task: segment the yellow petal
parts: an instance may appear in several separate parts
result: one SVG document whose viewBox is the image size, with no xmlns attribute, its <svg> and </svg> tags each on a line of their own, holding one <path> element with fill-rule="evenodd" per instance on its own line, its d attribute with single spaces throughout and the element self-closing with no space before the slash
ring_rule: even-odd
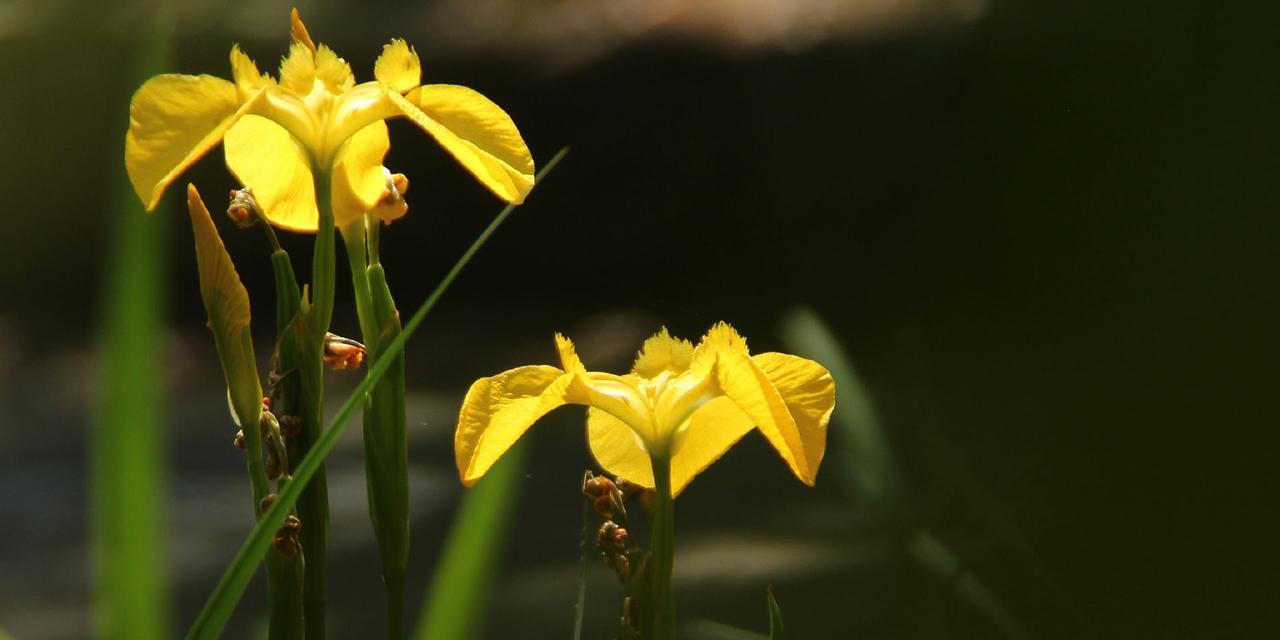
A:
<svg viewBox="0 0 1280 640">
<path fill-rule="evenodd" d="M 256 417 L 261 409 L 262 394 L 254 357 L 250 332 L 250 311 L 248 295 L 222 242 L 209 213 L 194 185 L 187 185 L 188 206 L 194 233 L 201 292 L 228 386 L 229 397 L 237 415 Z"/>
<path fill-rule="evenodd" d="M 382 162 L 390 146 L 386 124 L 382 121 L 375 121 L 349 138 L 336 154 L 332 174 L 332 201 L 336 226 L 342 227 L 373 209 L 386 191 L 387 179 Z"/>
<path fill-rule="evenodd" d="M 348 63 L 331 49 L 321 44 L 315 54 L 315 70 L 316 78 L 320 80 L 331 93 L 339 94 L 355 86 L 354 76 Z"/>
<path fill-rule="evenodd" d="M 272 121 L 258 116 L 246 115 L 227 133 L 225 141 L 225 154 L 228 167 L 242 184 L 251 188 L 267 219 L 274 225 L 297 231 L 314 232 L 317 227 L 318 213 L 316 209 L 313 179 L 307 153 L 287 131 Z"/>
<path fill-rule="evenodd" d="M 426 85 L 413 90 L 403 97 L 391 91 L 386 95 L 400 111 L 428 133 L 485 186 L 501 199 L 519 204 L 532 188 L 534 181 L 534 163 L 527 147 L 511 118 L 499 107 L 480 94 L 468 88 L 454 85 Z"/>
<path fill-rule="evenodd" d="M 554 367 L 541 365 L 519 367 L 494 376 L 477 380 L 468 391 L 461 409 L 455 439 L 456 462 L 462 484 L 472 486 L 505 453 L 532 424 L 547 413 L 565 403 L 564 390 L 571 376 Z"/>
<path fill-rule="evenodd" d="M 816 362 L 793 355 L 771 352 L 753 356 L 752 360 L 769 379 L 781 396 L 796 424 L 803 446 L 810 477 L 816 476 L 825 451 L 827 426 L 835 403 L 835 383 L 827 370 Z"/>
<path fill-rule="evenodd" d="M 255 63 L 240 48 L 238 44 L 233 46 L 230 56 L 233 77 L 242 99 L 250 96 L 266 85 L 271 83 L 272 79 L 259 71 Z"/>
<path fill-rule="evenodd" d="M 557 333 L 555 339 L 557 349 L 563 370 L 570 373 L 586 372 L 586 370 L 578 355 L 571 340 L 561 334 Z"/>
<path fill-rule="evenodd" d="M 812 485 L 816 471 L 809 466 L 801 434 L 782 397 L 767 376 L 750 358 L 744 339 L 726 324 L 721 323 L 712 328 L 699 344 L 692 368 L 699 368 L 699 362 L 714 356 L 716 381 L 724 395 L 728 397 L 751 419 L 788 464 L 797 477 L 807 484 Z"/>
<path fill-rule="evenodd" d="M 198 76 L 167 74 L 150 78 L 133 96 L 130 107 L 130 127 L 126 137 L 125 152 L 126 166 L 135 191 L 148 210 L 154 209 L 167 186 L 188 167 L 220 142 L 226 132 L 242 114 L 250 110 L 261 95 L 261 91 L 246 101 L 242 101 L 234 84 L 226 80 L 206 75 Z"/>
<path fill-rule="evenodd" d="M 727 398 L 721 397 L 709 402 L 695 413 L 671 461 L 671 479 L 673 496 L 677 496 L 694 478 L 716 460 L 753 427 L 753 422 Z M 588 413 L 588 436 L 590 448 L 596 460 L 607 472 L 650 488 L 655 486 L 650 458 L 638 436 L 626 424 L 609 414 L 593 408 Z"/>
<path fill-rule="evenodd" d="M 415 51 L 402 39 L 394 39 L 388 44 L 383 46 L 383 51 L 375 63 L 374 75 L 379 82 L 390 86 L 402 94 L 417 86 L 420 82 L 421 76 L 421 66 L 419 58 Z"/>
<path fill-rule="evenodd" d="M 298 9 L 295 6 L 291 11 L 291 41 L 301 44 L 314 53 L 316 50 L 316 46 L 309 34 L 307 29 L 301 19 Z"/>
<path fill-rule="evenodd" d="M 654 480 L 650 458 L 637 434 L 625 423 L 608 413 L 593 407 L 588 410 L 588 420 L 587 431 L 589 447 L 598 464 L 609 473 L 647 487 L 654 487 Z"/>
<path fill-rule="evenodd" d="M 671 463 L 671 478 L 673 494 L 678 494 L 697 475 L 718 459 L 733 445 L 754 427 L 754 422 L 730 399 L 722 396 L 709 401 L 694 413 L 679 438 Z"/>
<path fill-rule="evenodd" d="M 676 374 L 682 373 L 689 368 L 694 349 L 689 341 L 671 337 L 665 326 L 656 334 L 645 341 L 633 366 L 632 373 L 645 378 L 655 378 L 665 370 Z"/>
<path fill-rule="evenodd" d="M 314 50 L 302 43 L 294 41 L 290 46 L 289 54 L 284 59 L 281 64 L 279 73 L 281 86 L 297 96 L 302 97 L 309 95 L 314 87 L 314 82 L 316 78 L 316 64 Z"/>
</svg>

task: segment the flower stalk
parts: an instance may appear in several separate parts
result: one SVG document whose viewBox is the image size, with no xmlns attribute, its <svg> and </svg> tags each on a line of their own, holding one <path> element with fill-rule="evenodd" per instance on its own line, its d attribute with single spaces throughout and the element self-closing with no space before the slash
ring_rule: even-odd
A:
<svg viewBox="0 0 1280 640">
<path fill-rule="evenodd" d="M 382 572 L 387 595 L 387 638 L 398 639 L 404 637 L 404 584 L 408 561 L 409 539 L 406 421 L 404 400 L 405 392 L 403 349 L 395 354 L 390 370 L 369 390 L 363 410 L 363 435 L 370 514 L 379 546 Z M 367 230 L 365 219 L 343 228 L 362 336 L 371 361 L 376 361 L 401 330 L 400 319 L 386 281 L 385 271 L 368 246 L 377 230 Z M 368 226 L 375 227 L 380 223 L 368 217 Z"/>
<path fill-rule="evenodd" d="M 672 587 L 672 576 L 674 560 L 674 499 L 671 492 L 670 461 L 665 455 L 653 455 L 651 459 L 655 482 L 655 496 L 651 534 L 651 556 L 649 564 L 650 609 L 647 613 L 650 620 L 644 638 L 656 640 L 675 640 L 675 602 Z"/>
</svg>

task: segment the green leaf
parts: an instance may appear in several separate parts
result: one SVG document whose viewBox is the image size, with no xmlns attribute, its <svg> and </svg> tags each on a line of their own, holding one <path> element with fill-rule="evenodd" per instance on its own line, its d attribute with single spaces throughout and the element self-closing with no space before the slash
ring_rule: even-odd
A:
<svg viewBox="0 0 1280 640">
<path fill-rule="evenodd" d="M 767 595 L 770 624 L 770 631 L 769 636 L 770 640 L 785 640 L 785 634 L 781 612 L 772 590 L 772 585 L 767 589 Z"/>
<path fill-rule="evenodd" d="M 285 516 L 334 446 L 352 415 L 363 403 L 365 395 L 388 370 L 408 339 L 422 323 L 427 315 L 472 257 L 514 209 L 516 205 L 507 205 L 460 258 L 404 326 L 404 330 L 384 348 L 384 352 L 370 367 L 368 373 L 343 404 L 327 428 L 295 469 L 293 479 L 284 484 L 272 506 L 251 532 L 220 579 L 187 634 L 187 638 L 211 640 L 218 637 L 253 575 L 254 568 L 270 545 L 275 528 L 267 523 L 277 522 Z M 567 148 L 562 150 L 538 173 L 539 180 L 555 167 L 567 152 Z"/>
<path fill-rule="evenodd" d="M 461 640 L 478 637 L 483 628 L 483 613 L 493 591 L 493 578 L 497 571 L 502 548 L 513 521 L 511 510 L 517 497 L 524 468 L 525 446 L 516 446 L 474 487 L 467 491 L 447 538 L 441 562 L 434 575 L 414 636 L 418 640 L 445 638 Z"/>
<path fill-rule="evenodd" d="M 166 442 L 162 413 L 163 316 L 166 309 L 167 254 L 164 243 L 169 222 L 165 215 L 147 216 L 121 168 L 111 212 L 113 232 L 104 291 L 103 324 L 97 337 L 100 387 L 90 445 L 92 501 L 93 597 L 95 637 L 149 640 L 170 637 L 170 590 L 166 578 Z M 153 26 L 145 33 L 133 72 L 138 83 L 166 67 L 173 46 L 172 12 L 160 7 Z M 0 639 L 10 637 L 0 630 Z"/>
</svg>

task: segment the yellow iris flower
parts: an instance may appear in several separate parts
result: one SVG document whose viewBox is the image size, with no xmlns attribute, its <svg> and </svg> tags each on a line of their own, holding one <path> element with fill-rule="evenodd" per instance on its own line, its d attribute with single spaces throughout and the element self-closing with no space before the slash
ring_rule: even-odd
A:
<svg viewBox="0 0 1280 640">
<path fill-rule="evenodd" d="M 594 456 L 606 471 L 649 487 L 655 486 L 651 457 L 670 460 L 672 495 L 676 494 L 750 430 L 757 427 L 801 481 L 812 486 L 825 449 L 827 423 L 833 409 L 835 385 L 828 371 L 817 362 L 779 352 L 750 356 L 745 340 L 730 326 L 721 322 L 710 329 L 697 346 L 662 331 L 645 341 L 630 374 L 622 375 L 587 371 L 567 338 L 555 336 L 562 368 L 543 365 L 523 366 L 474 382 L 464 400 L 455 437 L 456 461 L 462 483 L 472 486 L 530 426 L 548 412 L 564 404 L 588 405 L 588 440 Z"/>
<path fill-rule="evenodd" d="M 417 53 L 399 38 L 386 45 L 374 68 L 375 81 L 356 84 L 349 65 L 328 47 L 313 43 L 295 8 L 292 14 L 292 45 L 282 63 L 278 81 L 263 72 L 235 45 L 230 52 L 233 82 L 208 75 L 163 74 L 149 79 L 133 96 L 126 145 L 126 164 L 134 189 L 149 211 L 154 209 L 167 186 L 200 157 L 223 141 L 228 166 L 242 183 L 251 187 L 267 218 L 275 225 L 305 232 L 317 230 L 316 184 L 329 189 L 336 225 L 341 227 L 374 208 L 387 191 L 387 178 L 381 162 L 390 145 L 384 119 L 404 115 L 434 138 L 483 184 L 506 202 L 521 202 L 534 183 L 534 162 L 513 121 L 501 108 L 474 90 L 452 84 L 420 85 L 421 66 Z"/>
</svg>

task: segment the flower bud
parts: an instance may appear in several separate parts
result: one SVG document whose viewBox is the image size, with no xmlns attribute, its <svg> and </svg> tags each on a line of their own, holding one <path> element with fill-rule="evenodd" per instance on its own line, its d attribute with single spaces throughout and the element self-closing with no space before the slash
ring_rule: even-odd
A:
<svg viewBox="0 0 1280 640">
<path fill-rule="evenodd" d="M 263 212 L 253 195 L 251 188 L 247 187 L 237 190 L 231 190 L 230 195 L 231 200 L 227 210 L 228 217 L 240 228 L 246 228 L 252 226 L 263 219 Z"/>
<path fill-rule="evenodd" d="M 389 170 L 383 167 L 384 175 L 386 179 L 386 190 L 375 205 L 371 213 L 376 216 L 385 224 L 389 224 L 402 217 L 407 213 L 408 205 L 404 198 L 409 186 L 409 181 L 404 174 L 391 174 Z"/>
<path fill-rule="evenodd" d="M 338 371 L 358 368 L 364 360 L 366 351 L 364 345 L 354 340 L 342 337 L 332 333 L 327 333 L 325 337 L 323 359 L 333 370 Z"/>
</svg>

